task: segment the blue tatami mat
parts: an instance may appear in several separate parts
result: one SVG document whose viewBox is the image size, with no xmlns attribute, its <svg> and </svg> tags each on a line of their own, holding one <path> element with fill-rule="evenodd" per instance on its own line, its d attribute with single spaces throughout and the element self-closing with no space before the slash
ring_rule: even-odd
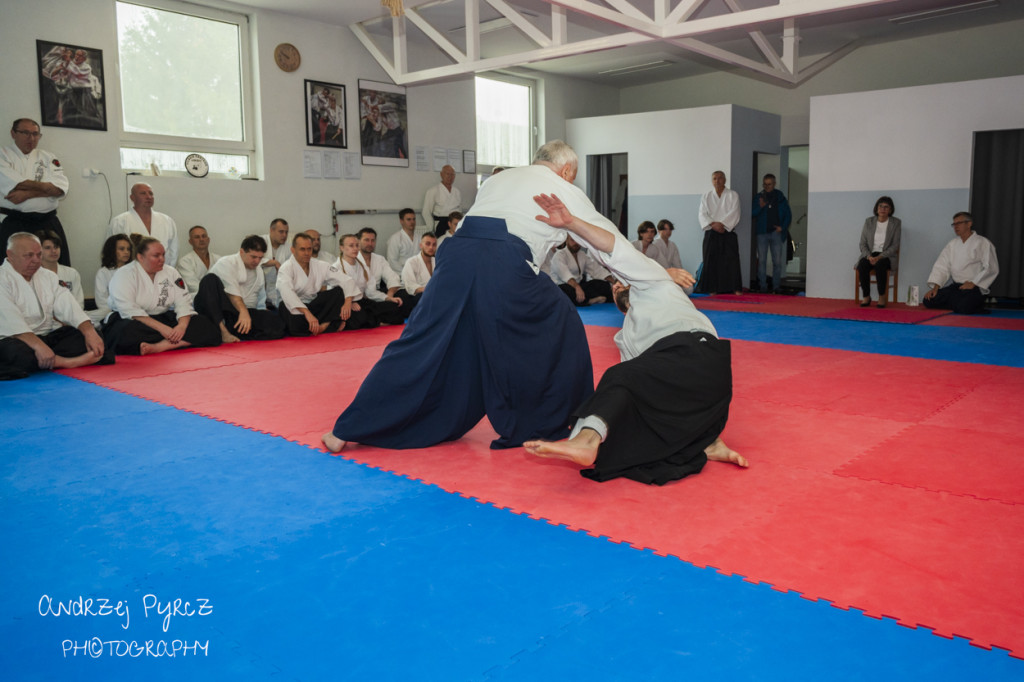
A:
<svg viewBox="0 0 1024 682">
<path fill-rule="evenodd" d="M 832 320 L 743 312 L 704 311 L 723 338 L 807 346 L 930 359 L 988 364 L 1013 367 L 1024 367 L 1024 332 L 1018 331 L 883 323 L 843 320 Z M 621 327 L 622 315 L 611 303 L 579 309 L 582 321 L 588 325 Z"/>
<path fill-rule="evenodd" d="M 0 465 L 0 583 L 0 669 L 4 680 L 531 680 L 586 678 L 593 680 L 707 679 L 872 679 L 960 677 L 991 680 L 1022 678 L 1024 663 L 1000 651 L 987 651 L 787 594 L 519 515 L 287 442 L 59 376 L 43 375 L 0 386 L 7 419 L 23 425 L 6 433 Z M 81 597 L 114 611 L 106 615 L 40 615 Z M 73 404 L 57 426 L 31 418 L 47 398 Z M 35 392 L 29 410 L 19 406 Z"/>
</svg>

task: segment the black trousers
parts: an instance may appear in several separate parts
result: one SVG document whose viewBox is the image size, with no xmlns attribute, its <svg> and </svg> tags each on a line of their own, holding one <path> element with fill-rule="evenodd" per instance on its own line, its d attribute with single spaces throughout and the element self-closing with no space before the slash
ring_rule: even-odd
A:
<svg viewBox="0 0 1024 682">
<path fill-rule="evenodd" d="M 0 380 L 6 380 L 22 378 L 40 370 L 34 350 L 26 343 L 16 337 L 8 337 L 0 340 Z M 65 358 L 74 358 L 86 353 L 88 349 L 86 345 L 84 336 L 76 327 L 64 326 L 49 333 L 38 337 L 58 356 Z M 104 358 L 98 364 L 112 364 L 114 360 L 112 349 L 107 348 Z"/>
<path fill-rule="evenodd" d="M 283 338 L 285 331 L 285 324 L 275 312 L 267 310 L 247 309 L 251 319 L 251 327 L 248 333 L 243 334 L 234 329 L 239 316 L 237 310 L 227 296 L 220 278 L 214 274 L 208 274 L 202 278 L 194 300 L 195 309 L 199 314 L 208 318 L 217 326 L 223 321 L 231 334 L 243 340 L 271 340 Z"/>
<path fill-rule="evenodd" d="M 344 304 L 345 298 L 344 290 L 336 288 L 319 292 L 306 306 L 320 323 L 329 323 L 326 332 L 336 332 L 341 326 L 341 309 Z M 283 303 L 277 308 L 288 335 L 302 337 L 311 335 L 308 322 L 303 314 L 291 314 Z M 346 329 L 349 328 L 346 322 Z"/>
<path fill-rule="evenodd" d="M 369 326 L 375 327 L 381 324 L 397 325 L 403 323 L 406 318 L 403 307 L 391 301 L 374 301 L 365 297 L 359 301 L 362 310 L 366 312 L 371 322 Z"/>
<path fill-rule="evenodd" d="M 590 306 L 589 299 L 604 296 L 608 302 L 612 300 L 612 293 L 611 284 L 605 280 L 586 280 L 579 284 L 584 293 L 584 301 L 579 303 L 576 299 L 576 293 L 574 288 L 569 283 L 558 285 L 561 290 L 567 295 L 572 303 L 579 307 Z"/>
<path fill-rule="evenodd" d="M 70 266 L 70 250 L 63 226 L 54 211 L 46 213 L 24 213 L 9 209 L 2 209 L 6 217 L 0 225 L 0 265 L 4 262 L 6 255 L 6 244 L 10 236 L 18 232 L 28 232 L 33 234 L 42 230 L 52 230 L 60 236 L 62 242 L 61 255 L 59 259 L 60 264 Z"/>
<path fill-rule="evenodd" d="M 158 331 L 134 319 L 125 319 L 115 312 L 104 327 L 104 343 L 118 354 L 129 355 L 140 355 L 140 343 L 156 344 L 165 339 Z M 200 313 L 191 317 L 183 339 L 193 347 L 212 347 L 220 345 L 222 341 L 217 324 Z M 177 317 L 172 311 L 150 316 L 155 320 L 172 327 L 177 324 Z"/>
<path fill-rule="evenodd" d="M 623 477 L 649 484 L 662 485 L 700 471 L 707 460 L 704 450 L 724 431 L 732 395 L 730 342 L 705 333 L 678 332 L 662 339 L 638 357 L 611 367 L 604 374 L 593 396 L 573 412 L 576 419 L 596 414 L 608 425 L 608 436 L 601 445 L 593 468 L 581 471 L 582 476 L 600 481 Z"/>
<path fill-rule="evenodd" d="M 977 286 L 970 289 L 961 289 L 961 283 L 953 283 L 940 289 L 933 298 L 923 300 L 924 306 L 931 309 L 951 309 L 954 313 L 967 315 L 981 313 L 984 309 L 984 296 Z"/>
<path fill-rule="evenodd" d="M 891 267 L 891 261 L 887 258 L 879 259 L 874 266 L 865 258 L 861 258 L 857 265 L 857 268 L 862 297 L 866 298 L 870 298 L 870 275 L 872 268 L 875 272 L 876 280 L 876 286 L 879 297 L 886 295 L 888 288 L 888 278 Z M 879 252 L 873 252 L 871 256 L 878 256 Z"/>
</svg>

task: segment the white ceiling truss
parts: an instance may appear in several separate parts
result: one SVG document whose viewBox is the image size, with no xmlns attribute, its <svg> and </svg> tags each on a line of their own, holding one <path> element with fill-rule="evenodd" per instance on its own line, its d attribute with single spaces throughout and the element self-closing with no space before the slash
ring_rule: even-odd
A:
<svg viewBox="0 0 1024 682">
<path fill-rule="evenodd" d="M 405 8 L 404 15 L 392 17 L 390 41 L 380 39 L 382 18 L 353 24 L 351 30 L 397 85 L 408 85 L 605 50 L 660 42 L 791 85 L 797 85 L 826 68 L 850 52 L 858 41 L 851 41 L 815 59 L 800 61 L 800 21 L 824 15 L 891 3 L 897 0 L 773 0 L 773 4 L 750 7 L 748 0 L 718 0 L 728 10 L 714 14 L 701 13 L 710 0 L 646 0 L 646 12 L 637 8 L 638 0 L 544 0 L 540 7 L 549 10 L 549 17 L 514 7 L 509 0 L 445 0 Z M 491 36 L 481 20 L 481 4 L 492 17 L 495 12 L 529 41 L 527 48 L 485 57 L 482 46 Z M 415 27 L 418 40 L 429 39 L 450 63 L 410 69 L 409 25 Z M 464 23 L 457 32 L 433 24 L 424 16 L 431 7 L 443 4 L 451 8 L 452 3 L 462 3 Z M 717 35 L 733 35 L 744 32 L 756 47 L 759 59 L 742 55 L 709 42 Z M 601 24 L 600 36 L 570 39 L 570 28 L 579 20 Z M 781 50 L 777 49 L 765 33 L 765 26 L 781 32 Z"/>
</svg>

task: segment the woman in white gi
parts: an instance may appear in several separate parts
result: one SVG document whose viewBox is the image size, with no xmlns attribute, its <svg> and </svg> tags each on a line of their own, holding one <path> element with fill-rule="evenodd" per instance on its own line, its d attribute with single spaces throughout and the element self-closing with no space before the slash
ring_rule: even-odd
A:
<svg viewBox="0 0 1024 682">
<path fill-rule="evenodd" d="M 144 237 L 138 241 L 136 260 L 130 264 L 117 270 L 110 282 L 109 304 L 112 310 L 104 330 L 105 341 L 116 353 L 145 355 L 192 346 L 204 347 L 221 345 L 221 337 L 216 324 L 193 311 L 191 298 L 179 273 L 173 267 L 164 265 L 165 251 L 160 241 L 152 237 Z"/>
<path fill-rule="evenodd" d="M 42 267 L 49 270 L 57 275 L 60 285 L 69 290 L 79 306 L 84 310 L 84 293 L 82 287 L 80 274 L 76 269 L 59 263 L 63 245 L 62 240 L 58 234 L 51 230 L 38 231 L 37 236 L 40 240 L 42 248 Z"/>
<path fill-rule="evenodd" d="M 132 260 L 133 252 L 133 246 L 131 241 L 125 234 L 117 234 L 107 238 L 101 250 L 101 268 L 97 271 L 94 281 L 94 298 L 97 308 L 87 313 L 95 326 L 100 327 L 111 311 L 109 300 L 109 285 L 112 278 L 117 269 L 127 264 Z"/>
<path fill-rule="evenodd" d="M 656 235 L 655 225 L 650 221 L 643 221 L 638 227 L 638 239 L 632 242 L 635 248 L 645 255 L 652 256 L 648 252 L 651 247 Z"/>
</svg>

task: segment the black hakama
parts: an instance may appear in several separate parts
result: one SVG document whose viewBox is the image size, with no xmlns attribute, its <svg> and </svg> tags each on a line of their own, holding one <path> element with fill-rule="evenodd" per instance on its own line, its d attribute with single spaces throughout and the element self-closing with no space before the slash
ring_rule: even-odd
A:
<svg viewBox="0 0 1024 682">
<path fill-rule="evenodd" d="M 703 263 L 699 281 L 695 289 L 695 293 L 732 293 L 742 290 L 742 276 L 737 234 L 731 231 L 720 233 L 710 229 L 705 232 L 703 244 Z"/>
<path fill-rule="evenodd" d="M 594 467 L 580 472 L 584 476 L 600 482 L 621 476 L 645 483 L 661 485 L 701 471 L 707 460 L 704 450 L 724 431 L 732 395 L 730 343 L 703 332 L 680 332 L 662 339 L 637 357 L 609 368 L 601 379 L 593 397 L 576 410 L 577 419 L 595 414 L 608 424 L 608 436 L 600 446 Z"/>
</svg>

